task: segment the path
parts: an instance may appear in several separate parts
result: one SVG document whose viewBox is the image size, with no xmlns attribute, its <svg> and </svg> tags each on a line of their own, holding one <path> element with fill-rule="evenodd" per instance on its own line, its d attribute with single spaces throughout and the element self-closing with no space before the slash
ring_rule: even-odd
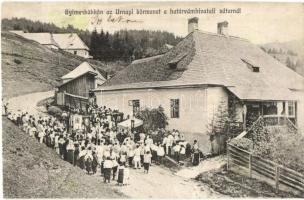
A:
<svg viewBox="0 0 304 200">
<path fill-rule="evenodd" d="M 194 167 L 188 167 L 180 170 L 175 174 L 184 178 L 194 178 L 200 174 L 201 173 L 211 171 L 209 170 L 219 169 L 227 163 L 225 155 L 221 155 L 213 158 L 209 158 L 200 163 L 198 166 Z"/>
<path fill-rule="evenodd" d="M 130 170 L 131 184 L 125 187 L 121 187 L 120 191 L 127 195 L 131 197 L 142 198 L 197 198 L 210 198 L 223 197 L 225 196 L 213 191 L 207 186 L 201 183 L 191 179 L 178 176 L 174 174 L 169 169 L 158 166 L 151 166 L 149 174 L 144 174 L 143 169 L 139 170 Z"/>
<path fill-rule="evenodd" d="M 42 100 L 50 97 L 54 95 L 54 91 L 46 91 L 48 92 L 44 92 L 32 93 L 15 97 L 12 98 L 8 100 L 9 105 L 8 106 L 10 111 L 17 111 L 19 108 L 21 111 L 25 111 L 29 113 L 30 114 L 36 115 L 40 113 L 39 108 L 36 106 L 38 102 Z"/>
<path fill-rule="evenodd" d="M 110 184 L 126 195 L 133 198 L 209 198 L 224 197 L 224 195 L 215 192 L 207 186 L 192 179 L 202 170 L 210 169 L 213 164 L 217 168 L 220 162 L 208 163 L 209 167 L 205 168 L 201 166 L 194 168 L 186 168 L 175 174 L 167 168 L 153 165 L 150 169 L 149 174 L 144 174 L 143 169 L 139 170 L 130 169 L 130 185 L 121 187 L 119 186 L 115 186 L 115 181 Z M 19 109 L 29 112 L 31 114 L 39 114 L 40 109 L 36 106 L 39 101 L 52 96 L 55 91 L 50 91 L 46 92 L 42 92 L 29 94 L 16 97 L 9 99 L 9 109 L 15 111 Z M 96 178 L 102 178 L 99 173 L 95 174 Z"/>
</svg>

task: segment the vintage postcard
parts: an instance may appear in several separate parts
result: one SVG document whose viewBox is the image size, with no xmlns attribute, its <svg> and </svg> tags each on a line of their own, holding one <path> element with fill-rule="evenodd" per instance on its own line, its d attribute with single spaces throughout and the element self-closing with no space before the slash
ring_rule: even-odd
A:
<svg viewBox="0 0 304 200">
<path fill-rule="evenodd" d="M 2 133 L 3 198 L 204 198 L 304 198 L 304 3 L 228 2 L 39 2 L 14 2 L 4 1 L 1 6 Z"/>
</svg>

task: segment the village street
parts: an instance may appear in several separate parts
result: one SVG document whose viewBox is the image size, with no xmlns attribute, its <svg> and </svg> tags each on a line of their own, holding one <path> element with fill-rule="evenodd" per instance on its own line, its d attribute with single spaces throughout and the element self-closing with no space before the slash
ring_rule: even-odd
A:
<svg viewBox="0 0 304 200">
<path fill-rule="evenodd" d="M 204 161 L 197 167 L 186 168 L 179 171 L 175 173 L 166 168 L 153 165 L 149 174 L 144 174 L 142 170 L 131 170 L 131 185 L 121 188 L 121 191 L 127 195 L 132 197 L 143 198 L 207 198 L 211 198 L 224 197 L 224 195 L 218 193 L 212 190 L 207 186 L 202 183 L 192 180 L 192 178 L 195 178 L 199 173 L 218 168 L 223 164 L 223 158 L 216 158 L 210 160 Z"/>
<path fill-rule="evenodd" d="M 144 174 L 142 169 L 140 170 L 130 170 L 130 185 L 122 187 L 116 185 L 116 181 L 111 182 L 111 185 L 121 192 L 130 197 L 137 198 L 202 198 L 206 197 L 211 198 L 221 197 L 225 196 L 214 191 L 205 185 L 192 179 L 201 172 L 207 171 L 212 169 L 219 168 L 225 162 L 220 158 L 215 158 L 203 162 L 198 166 L 194 168 L 185 168 L 175 173 L 164 167 L 157 166 L 153 165 L 150 169 L 149 174 Z M 36 106 L 38 102 L 46 98 L 50 97 L 55 93 L 52 91 L 45 92 L 33 93 L 12 98 L 8 101 L 10 110 L 15 111 L 19 109 L 23 110 L 35 115 L 41 113 L 39 112 L 43 109 Z M 102 178 L 99 171 L 94 175 L 97 178 Z"/>
<path fill-rule="evenodd" d="M 9 106 L 8 104 L 9 109 L 15 112 L 16 111 L 19 109 L 22 111 L 25 111 L 29 113 L 29 114 L 36 115 L 41 113 L 41 108 L 39 108 L 36 106 L 38 102 L 42 100 L 53 96 L 54 95 L 54 91 L 52 90 L 53 91 L 42 92 L 32 93 L 15 97 L 12 98 L 8 100 Z"/>
</svg>

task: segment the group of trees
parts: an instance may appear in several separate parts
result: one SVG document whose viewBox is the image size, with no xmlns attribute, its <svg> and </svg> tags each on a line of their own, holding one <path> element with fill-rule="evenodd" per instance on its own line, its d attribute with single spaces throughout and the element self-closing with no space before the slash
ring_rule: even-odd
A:
<svg viewBox="0 0 304 200">
<path fill-rule="evenodd" d="M 63 33 L 77 33 L 79 36 L 90 49 L 90 53 L 93 57 L 95 59 L 103 61 L 114 61 L 118 60 L 129 61 L 133 59 L 138 59 L 152 56 L 164 53 L 167 50 L 162 47 L 166 44 L 175 45 L 183 39 L 171 33 L 164 31 L 135 30 L 123 30 L 117 31 L 112 34 L 103 30 L 99 31 L 95 30 L 91 32 L 89 31 L 76 28 L 72 25 L 68 25 L 67 27 L 59 27 L 52 23 L 45 23 L 38 21 L 34 21 L 23 18 L 13 18 L 11 19 L 2 19 L 2 30 L 8 31 L 9 30 L 22 30 L 26 32 L 40 32 Z"/>
<path fill-rule="evenodd" d="M 90 46 L 90 32 L 87 30 L 83 30 L 75 28 L 73 25 L 69 25 L 66 27 L 59 27 L 57 26 L 53 23 L 45 23 L 38 21 L 34 21 L 24 18 L 15 18 L 9 19 L 5 18 L 3 19 L 2 20 L 2 30 L 6 31 L 13 30 L 23 30 L 23 31 L 32 33 L 36 32 L 40 32 L 61 33 L 77 33 L 84 42 L 89 46 Z"/>
<path fill-rule="evenodd" d="M 287 57 L 286 62 L 286 66 L 296 71 L 298 67 L 299 68 L 303 66 L 303 65 L 302 61 L 299 59 L 295 62 L 291 61 L 293 60 L 289 58 L 291 57 Z"/>
<path fill-rule="evenodd" d="M 270 48 L 268 49 L 264 47 L 261 47 L 262 50 L 267 53 L 272 54 L 286 54 L 292 56 L 297 56 L 298 54 L 289 49 L 287 51 L 280 48 L 278 49 L 274 48 Z"/>
<path fill-rule="evenodd" d="M 91 55 L 95 58 L 99 60 L 109 61 L 116 60 L 121 60 L 130 61 L 130 60 L 143 58 L 165 53 L 162 47 L 166 44 L 176 45 L 182 38 L 176 37 L 171 33 L 160 31 L 136 30 L 123 30 L 117 31 L 111 34 L 102 30 L 98 33 L 95 29 L 91 36 Z"/>
<path fill-rule="evenodd" d="M 269 54 L 284 64 L 291 69 L 302 75 L 304 75 L 304 66 L 303 59 L 295 52 L 289 49 L 285 50 L 284 50 L 281 48 L 269 48 L 261 47 L 261 49 L 265 52 Z"/>
</svg>

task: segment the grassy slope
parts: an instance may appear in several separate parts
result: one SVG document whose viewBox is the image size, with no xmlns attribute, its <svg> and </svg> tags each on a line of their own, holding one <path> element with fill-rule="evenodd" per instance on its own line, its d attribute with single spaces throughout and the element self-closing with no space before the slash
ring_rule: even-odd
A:
<svg viewBox="0 0 304 200">
<path fill-rule="evenodd" d="M 104 185 L 101 177 L 89 176 L 79 169 L 60 159 L 56 153 L 52 150 L 43 145 L 37 143 L 34 139 L 30 138 L 23 132 L 8 120 L 3 117 L 2 128 L 3 150 L 3 185 L 4 197 L 11 198 L 15 198 L 20 197 L 24 198 L 45 197 L 53 198 L 60 197 L 83 198 L 113 198 L 122 197 L 120 193 L 108 186 Z M 6 32 L 2 32 L 2 78 L 3 96 L 7 98 L 33 92 L 46 91 L 54 88 L 58 83 L 58 78 L 72 70 L 86 59 L 65 52 L 53 51 L 33 41 L 28 40 L 14 34 Z M 118 71 L 125 66 L 111 63 L 107 65 L 98 61 L 90 60 L 89 62 L 95 66 L 108 72 Z M 18 65 L 14 60 L 22 61 Z"/>
<path fill-rule="evenodd" d="M 5 144 L 3 151 L 3 189 L 5 198 L 60 198 L 112 198 L 125 197 L 114 189 L 103 183 L 102 177 L 92 176 L 87 175 L 77 167 L 74 167 L 68 163 L 60 159 L 56 153 L 43 144 L 39 144 L 35 139 L 29 137 L 12 123 L 6 119 L 3 119 L 3 144 Z"/>
<path fill-rule="evenodd" d="M 59 78 L 72 70 L 85 60 L 85 59 L 66 52 L 52 50 L 36 42 L 24 38 L 12 33 L 6 32 L 1 32 L 2 40 L 2 73 L 3 95 L 5 97 L 10 97 L 33 92 L 46 91 L 51 89 L 58 84 Z M 89 60 L 89 62 L 100 69 L 109 72 L 115 72 L 122 69 L 125 66 L 115 63 L 111 63 L 107 64 L 93 60 Z M 17 65 L 16 60 L 21 61 L 21 63 Z"/>
<path fill-rule="evenodd" d="M 196 177 L 196 180 L 208 185 L 213 189 L 218 192 L 222 194 L 227 195 L 234 198 L 256 198 L 260 197 L 265 198 L 279 198 L 277 197 L 286 198 L 290 198 L 301 197 L 297 195 L 290 192 L 287 192 L 280 190 L 276 194 L 275 188 L 267 183 L 263 181 L 254 178 L 250 178 L 230 171 L 227 173 L 223 173 L 223 169 L 219 170 L 215 170 L 203 173 Z"/>
</svg>

